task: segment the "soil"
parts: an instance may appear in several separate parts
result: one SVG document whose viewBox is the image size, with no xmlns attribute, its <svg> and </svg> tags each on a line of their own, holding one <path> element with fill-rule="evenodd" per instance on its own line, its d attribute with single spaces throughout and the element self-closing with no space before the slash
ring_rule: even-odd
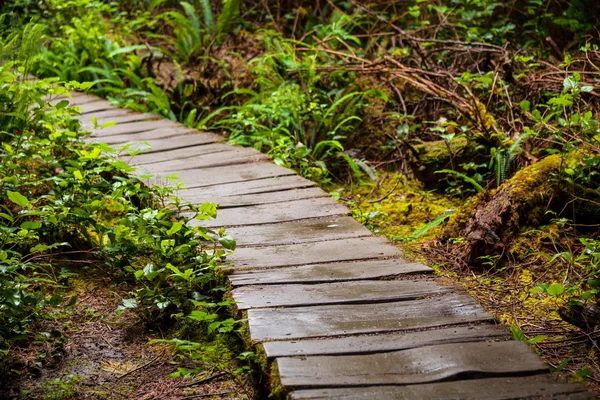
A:
<svg viewBox="0 0 600 400">
<path fill-rule="evenodd" d="M 162 343 L 150 344 L 149 340 L 169 338 L 169 326 L 155 331 L 147 330 L 133 311 L 128 311 L 119 317 L 115 312 L 123 299 L 130 298 L 132 287 L 95 274 L 81 273 L 71 277 L 67 296 L 78 295 L 78 300 L 74 306 L 55 313 L 54 320 L 41 321 L 42 331 L 53 332 L 49 339 L 33 342 L 28 348 L 20 349 L 20 376 L 7 382 L 0 382 L 0 398 L 41 399 L 200 399 L 251 399 L 254 391 L 249 383 L 237 377 L 228 370 L 220 372 L 217 365 L 204 365 L 200 373 L 186 378 L 168 376 L 182 368 L 198 368 L 192 361 L 174 352 L 172 346 Z M 201 381 L 208 377 L 215 377 L 196 385 L 195 381 Z"/>
</svg>

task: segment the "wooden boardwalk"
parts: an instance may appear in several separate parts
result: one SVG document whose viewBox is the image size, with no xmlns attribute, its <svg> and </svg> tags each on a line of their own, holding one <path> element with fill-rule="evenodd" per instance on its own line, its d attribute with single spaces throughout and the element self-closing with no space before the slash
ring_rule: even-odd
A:
<svg viewBox="0 0 600 400">
<path fill-rule="evenodd" d="M 432 275 L 432 270 L 424 265 L 403 260 L 397 248 L 384 239 L 375 236 L 348 215 L 350 210 L 334 200 L 312 182 L 297 176 L 293 171 L 274 165 L 266 156 L 252 149 L 228 146 L 219 135 L 196 131 L 156 116 L 119 109 L 96 97 L 75 93 L 72 102 L 82 108 L 82 122 L 90 128 L 93 115 L 101 123 L 116 121 L 116 126 L 95 131 L 92 139 L 115 145 L 148 141 L 152 151 L 123 159 L 160 177 L 177 173 L 187 188 L 179 193 L 181 197 L 194 203 L 215 202 L 220 204 L 218 219 L 196 223 L 211 227 L 225 227 L 239 241 L 228 276 L 233 298 L 239 302 L 239 311 L 248 317 L 248 336 L 263 359 L 263 372 L 277 396 L 295 399 L 493 399 L 545 398 L 594 399 L 582 386 L 555 381 L 542 361 L 524 342 L 514 341 L 475 300 L 456 287 L 440 284 Z"/>
</svg>

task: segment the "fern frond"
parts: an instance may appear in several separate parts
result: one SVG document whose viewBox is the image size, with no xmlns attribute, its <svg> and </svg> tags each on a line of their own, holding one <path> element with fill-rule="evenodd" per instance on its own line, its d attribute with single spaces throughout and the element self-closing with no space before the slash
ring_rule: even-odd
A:
<svg viewBox="0 0 600 400">
<path fill-rule="evenodd" d="M 433 172 L 436 173 L 446 173 L 457 177 L 462 179 L 467 182 L 472 184 L 479 194 L 485 192 L 485 189 L 477 182 L 473 179 L 462 173 L 453 170 L 443 169 L 444 170 L 440 170 Z"/>
<path fill-rule="evenodd" d="M 214 15 L 212 10 L 211 5 L 209 0 L 200 0 L 201 3 L 203 11 L 204 23 L 210 34 L 214 34 L 216 29 L 214 19 Z"/>
<path fill-rule="evenodd" d="M 240 5 L 240 0 L 223 0 L 223 7 L 221 12 L 218 17 L 216 31 L 217 29 L 217 41 L 219 41 L 220 37 L 229 33 L 230 28 L 232 24 L 235 19 L 239 15 Z"/>
</svg>

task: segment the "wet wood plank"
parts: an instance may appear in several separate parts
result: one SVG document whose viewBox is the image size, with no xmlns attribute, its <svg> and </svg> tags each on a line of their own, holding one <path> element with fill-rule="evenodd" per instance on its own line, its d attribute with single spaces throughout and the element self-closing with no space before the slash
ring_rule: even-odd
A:
<svg viewBox="0 0 600 400">
<path fill-rule="evenodd" d="M 155 164 L 167 161 L 176 160 L 183 160 L 194 157 L 199 157 L 205 155 L 219 153 L 228 153 L 236 150 L 236 148 L 220 143 L 205 144 L 201 143 L 191 135 L 186 136 L 191 138 L 191 145 L 164 151 L 155 151 L 130 157 L 128 159 L 128 164 L 135 166 L 142 166 L 150 164 Z M 170 139 L 171 142 L 175 143 L 177 139 Z M 221 154 L 220 157 L 227 157 L 227 154 Z"/>
<path fill-rule="evenodd" d="M 233 262 L 236 269 L 250 269 L 271 268 L 297 265 L 379 258 L 399 256 L 399 250 L 388 242 L 385 238 L 370 236 L 368 237 L 354 238 L 322 242 L 275 246 L 248 248 L 239 248 L 229 260 Z"/>
<path fill-rule="evenodd" d="M 259 162 L 251 164 L 234 165 L 224 167 L 206 168 L 187 170 L 177 173 L 179 178 L 188 188 L 192 188 L 248 181 L 276 177 L 296 175 L 296 172 L 290 169 L 278 166 L 270 162 Z M 157 174 L 156 178 L 161 179 L 162 174 Z M 224 139 L 217 135 L 214 135 L 214 137 Z M 211 135 L 209 132 L 205 134 Z"/>
<path fill-rule="evenodd" d="M 172 128 L 163 128 L 147 131 L 129 134 L 102 136 L 97 133 L 102 131 L 101 129 L 92 133 L 91 138 L 112 145 L 116 145 L 130 143 L 137 143 L 151 140 L 170 139 L 191 134 L 197 134 L 202 137 L 206 137 L 212 139 L 215 137 L 211 135 L 204 135 L 198 131 L 187 128 L 183 126 Z"/>
<path fill-rule="evenodd" d="M 306 283 L 335 282 L 368 279 L 386 278 L 409 274 L 426 273 L 433 273 L 432 269 L 420 263 L 412 263 L 402 259 L 397 258 L 393 259 L 341 262 L 296 266 L 263 270 L 245 271 L 235 271 L 228 276 L 230 283 L 235 287 L 249 285 L 287 283 Z"/>
<path fill-rule="evenodd" d="M 95 130 L 93 135 L 104 138 L 108 136 L 119 135 L 123 135 L 144 132 L 150 131 L 172 129 L 192 131 L 192 129 L 173 121 L 166 119 L 158 119 L 160 120 L 138 121 L 139 122 L 122 123 L 108 128 Z M 157 137 L 149 137 L 145 138 L 143 137 L 139 140 L 146 140 Z M 107 141 L 112 140 L 107 138 Z"/>
<path fill-rule="evenodd" d="M 442 286 L 433 280 L 398 280 L 380 281 L 372 280 L 337 283 L 311 284 L 292 284 L 259 286 L 259 285 L 241 287 L 233 290 L 231 294 L 237 303 L 238 310 L 246 310 L 252 308 L 306 306 L 333 304 L 360 304 L 384 302 L 407 300 L 412 300 L 422 297 L 435 295 L 457 290 L 457 287 L 449 286 Z M 305 312 L 310 313 L 310 309 Z"/>
<path fill-rule="evenodd" d="M 250 164 L 269 159 L 266 155 L 251 148 L 233 147 L 232 150 L 227 152 L 226 156 L 219 153 L 207 155 L 180 160 L 171 160 L 149 164 L 145 164 L 144 168 L 151 172 L 159 173 L 172 172 L 176 172 L 193 169 L 202 168 L 206 168 L 239 164 Z"/>
<path fill-rule="evenodd" d="M 161 117 L 157 115 L 149 113 L 136 113 L 128 110 L 117 108 L 119 109 L 112 109 L 99 112 L 82 115 L 79 119 L 82 123 L 83 129 L 94 130 L 93 121 L 94 116 L 98 125 L 100 126 L 106 123 L 113 122 L 117 124 L 130 123 L 140 121 L 157 120 Z"/>
<path fill-rule="evenodd" d="M 512 375 L 520 376 L 548 372 L 547 365 L 523 342 L 515 341 L 505 342 L 479 342 L 435 345 L 395 352 L 366 355 L 332 356 L 320 356 L 297 358 L 278 358 L 277 363 L 281 384 L 287 388 L 300 387 L 304 388 L 319 387 L 381 385 L 390 384 L 403 385 L 434 382 L 460 377 L 488 377 Z"/>
<path fill-rule="evenodd" d="M 200 145 L 205 145 L 219 142 L 224 139 L 220 136 L 204 132 L 191 132 L 185 134 L 164 139 L 156 139 L 139 142 L 132 142 L 129 147 L 131 150 L 144 152 L 144 154 L 148 154 L 183 148 Z"/>
<path fill-rule="evenodd" d="M 583 385 L 559 382 L 548 374 L 543 374 L 525 377 L 494 378 L 435 383 L 422 385 L 357 387 L 349 388 L 301 390 L 290 393 L 289 398 L 295 400 L 370 400 L 378 399 L 397 400 L 432 399 L 443 400 L 478 400 L 482 399 L 491 400 L 544 399 L 567 400 L 591 400 L 597 397 L 585 392 Z"/>
<path fill-rule="evenodd" d="M 71 92 L 71 96 L 62 95 L 60 96 L 54 96 L 49 102 L 50 104 L 55 105 L 63 100 L 67 100 L 71 106 L 78 105 L 82 105 L 88 103 L 97 102 L 103 100 L 102 98 L 95 96 L 79 92 Z"/>
<path fill-rule="evenodd" d="M 490 321 L 494 319 L 469 295 L 452 294 L 433 298 L 401 302 L 348 305 L 334 305 L 307 307 L 251 309 L 247 311 L 251 338 L 258 341 L 275 340 L 284 340 L 386 332 L 437 327 L 483 321 Z"/>
<path fill-rule="evenodd" d="M 335 216 L 325 218 L 301 220 L 297 221 L 263 225 L 255 225 L 240 227 L 229 228 L 228 233 L 236 239 L 238 247 L 257 245 L 276 245 L 301 243 L 369 236 L 373 235 L 370 231 L 351 217 L 347 216 Z"/>
<path fill-rule="evenodd" d="M 105 100 L 100 100 L 89 102 L 81 100 L 76 99 L 72 105 L 80 109 L 81 114 L 83 115 L 111 109 L 117 108 L 109 102 Z"/>
<path fill-rule="evenodd" d="M 280 191 L 292 189 L 312 187 L 316 185 L 314 182 L 307 180 L 296 175 L 288 175 L 269 178 L 231 183 L 218 184 L 194 188 L 186 190 L 179 191 L 179 195 L 189 201 L 195 201 L 209 197 L 241 196 L 246 195 Z"/>
<path fill-rule="evenodd" d="M 236 196 L 228 196 L 198 195 L 192 196 L 190 201 L 194 204 L 200 204 L 204 202 L 211 202 L 219 204 L 220 209 L 247 206 L 281 203 L 290 201 L 323 197 L 329 197 L 331 196 L 318 187 L 309 187 L 297 189 L 293 187 L 287 190 L 272 192 L 252 194 L 247 194 Z M 305 182 L 301 182 L 301 186 L 306 186 Z M 293 182 L 291 186 L 296 186 Z"/>
<path fill-rule="evenodd" d="M 462 326 L 415 332 L 396 332 L 381 334 L 348 336 L 336 338 L 314 339 L 302 339 L 298 340 L 265 342 L 262 346 L 268 358 L 299 356 L 330 355 L 342 355 L 378 353 L 402 350 L 440 344 L 496 340 L 510 338 L 510 333 L 505 329 L 495 325 L 483 324 L 482 325 Z"/>
</svg>

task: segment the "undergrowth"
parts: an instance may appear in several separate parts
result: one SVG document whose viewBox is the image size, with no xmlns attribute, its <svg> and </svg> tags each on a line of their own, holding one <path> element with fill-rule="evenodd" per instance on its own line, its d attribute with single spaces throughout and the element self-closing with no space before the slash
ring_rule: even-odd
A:
<svg viewBox="0 0 600 400">
<path fill-rule="evenodd" d="M 133 169 L 117 157 L 128 149 L 114 150 L 107 145 L 85 142 L 78 119 L 79 109 L 70 105 L 67 90 L 87 90 L 94 83 L 59 83 L 58 77 L 32 81 L 27 79 L 28 68 L 34 62 L 42 28 L 33 22 L 19 31 L 5 33 L 1 55 L 5 61 L 0 68 L 2 143 L 0 166 L 0 336 L 0 367 L 4 385 L 8 385 L 12 376 L 28 374 L 31 364 L 18 358 L 19 349 L 30 346 L 35 338 L 61 336 L 61 332 L 41 332 L 39 321 L 50 319 L 56 311 L 77 305 L 77 296 L 63 297 L 71 275 L 91 267 L 113 280 L 129 282 L 134 288 L 115 310 L 112 318 L 116 321 L 126 312 L 135 311 L 139 323 L 149 328 L 196 331 L 202 334 L 170 340 L 171 344 L 188 353 L 193 345 L 208 361 L 210 352 L 221 352 L 220 348 L 193 341 L 199 337 L 235 336 L 239 321 L 222 316 L 232 301 L 223 299 L 224 288 L 217 283 L 217 273 L 225 259 L 235 248 L 235 241 L 222 230 L 217 231 L 187 224 L 191 219 L 204 220 L 216 217 L 217 204 L 206 203 L 197 206 L 178 199 L 173 193 L 176 187 L 148 185 L 132 175 Z M 247 366 L 237 372 L 245 375 Z"/>
</svg>

